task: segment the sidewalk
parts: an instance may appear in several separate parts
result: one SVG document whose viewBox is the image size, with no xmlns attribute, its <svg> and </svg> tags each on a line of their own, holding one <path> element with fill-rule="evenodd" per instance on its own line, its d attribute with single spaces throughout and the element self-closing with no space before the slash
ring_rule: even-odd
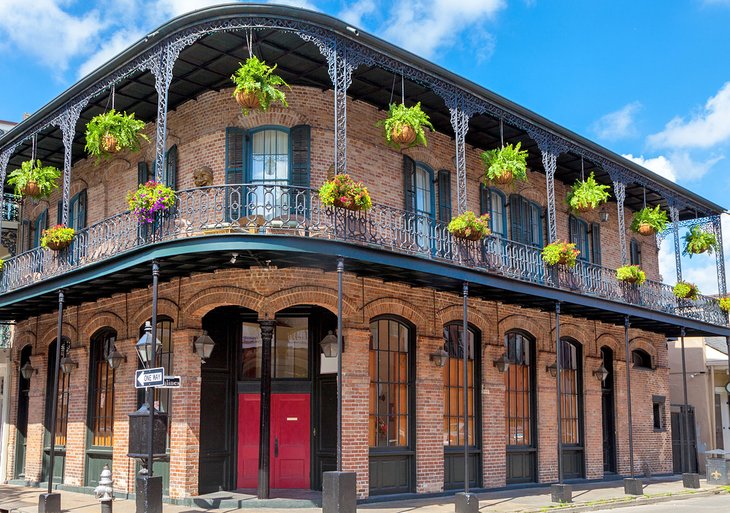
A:
<svg viewBox="0 0 730 513">
<path fill-rule="evenodd" d="M 480 512 L 511 513 L 538 513 L 568 511 L 574 512 L 613 508 L 628 505 L 645 504 L 718 493 L 728 493 L 727 487 L 708 486 L 703 479 L 701 490 L 688 490 L 683 488 L 681 480 L 667 480 L 651 479 L 644 482 L 644 496 L 637 497 L 624 495 L 622 481 L 615 481 L 574 485 L 573 505 L 561 505 L 550 502 L 550 487 L 510 490 L 480 494 Z M 364 513 L 450 513 L 454 511 L 454 496 L 442 497 L 379 502 L 359 505 L 357 510 Z M 21 513 L 37 513 L 38 495 L 45 490 L 11 485 L 0 485 L 0 512 Z M 288 508 L 279 500 L 265 508 L 245 508 L 237 510 L 232 508 L 204 509 L 194 506 L 183 506 L 164 504 L 163 508 L 166 513 L 193 513 L 200 512 L 221 513 L 234 511 L 268 513 L 275 511 L 285 511 L 289 513 L 320 513 L 320 508 Z M 63 510 L 75 513 L 98 513 L 100 509 L 99 503 L 90 495 L 61 491 Z M 132 500 L 115 500 L 114 513 L 135 513 L 135 502 Z"/>
</svg>

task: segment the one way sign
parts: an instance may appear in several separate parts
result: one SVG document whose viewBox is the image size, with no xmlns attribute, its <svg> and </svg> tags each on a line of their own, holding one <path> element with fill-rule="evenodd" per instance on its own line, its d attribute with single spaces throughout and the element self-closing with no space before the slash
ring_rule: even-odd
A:
<svg viewBox="0 0 730 513">
<path fill-rule="evenodd" d="M 139 388 L 156 387 L 164 384 L 164 368 L 152 368 L 150 369 L 142 369 L 136 371 L 135 380 L 135 387 Z"/>
</svg>

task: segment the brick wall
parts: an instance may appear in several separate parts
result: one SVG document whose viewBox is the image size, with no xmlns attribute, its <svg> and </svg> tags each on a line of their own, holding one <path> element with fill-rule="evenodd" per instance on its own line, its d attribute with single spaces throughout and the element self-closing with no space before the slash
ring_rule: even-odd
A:
<svg viewBox="0 0 730 513">
<path fill-rule="evenodd" d="M 389 282 L 344 275 L 344 322 L 347 347 L 343 357 L 344 373 L 343 466 L 358 473 L 358 496 L 368 495 L 369 321 L 382 314 L 401 316 L 416 328 L 416 490 L 425 493 L 443 489 L 442 372 L 427 357 L 440 345 L 443 324 L 461 318 L 462 296 Z M 200 333 L 202 316 L 220 305 L 241 305 L 271 318 L 280 310 L 298 304 L 315 304 L 336 312 L 336 274 L 307 268 L 275 269 L 230 269 L 161 283 L 159 313 L 173 318 L 174 372 L 182 376 L 184 388 L 173 391 L 171 440 L 170 495 L 178 498 L 197 494 L 198 444 L 200 428 L 200 360 L 192 351 L 192 338 Z M 483 472 L 484 487 L 505 485 L 504 379 L 491 364 L 503 352 L 504 333 L 519 328 L 533 335 L 537 342 L 538 461 L 540 482 L 551 482 L 557 479 L 555 396 L 555 380 L 544 369 L 555 360 L 554 314 L 488 301 L 469 299 L 469 322 L 481 331 L 483 367 L 481 384 Z M 132 384 L 137 362 L 133 347 L 139 328 L 150 315 L 151 291 L 143 289 L 67 309 L 64 332 L 75 343 L 70 356 L 80 363 L 71 376 L 71 399 L 65 483 L 75 485 L 84 484 L 87 410 L 88 356 L 91 336 L 106 325 L 118 332 L 117 348 L 129 358 L 116 372 L 113 471 L 119 491 L 133 491 L 135 464 L 127 458 L 127 414 L 136 409 L 136 393 Z M 625 372 L 622 328 L 563 315 L 560 333 L 582 343 L 585 420 L 585 462 L 587 478 L 602 477 L 602 449 L 600 384 L 591 374 L 599 366 L 600 348 L 606 344 L 614 350 L 618 460 L 620 473 L 628 473 Z M 671 440 L 669 430 L 654 432 L 651 405 L 652 394 L 668 396 L 668 376 L 665 343 L 661 336 L 631 329 L 631 345 L 649 351 L 657 368 L 653 370 L 632 369 L 632 400 L 634 420 L 636 467 L 642 472 L 666 473 L 671 471 Z M 13 346 L 13 362 L 19 362 L 19 352 L 25 344 L 33 344 L 33 365 L 39 369 L 31 384 L 26 478 L 34 482 L 40 478 L 47 347 L 55 337 L 55 313 L 19 322 Z M 10 424 L 17 422 L 17 365 L 12 375 Z M 13 476 L 15 430 L 11 429 L 8 474 Z"/>
</svg>

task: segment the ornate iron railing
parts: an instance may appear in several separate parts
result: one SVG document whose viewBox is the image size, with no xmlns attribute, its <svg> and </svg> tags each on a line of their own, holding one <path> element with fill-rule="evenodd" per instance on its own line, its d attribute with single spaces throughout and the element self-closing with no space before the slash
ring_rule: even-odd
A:
<svg viewBox="0 0 730 513">
<path fill-rule="evenodd" d="M 2 217 L 3 221 L 18 221 L 19 217 L 20 205 L 20 197 L 12 194 L 4 193 L 4 196 L 2 212 Z"/>
<path fill-rule="evenodd" d="M 414 255 L 422 258 L 448 262 L 514 279 L 610 300 L 623 302 L 719 325 L 727 325 L 727 317 L 715 299 L 703 296 L 694 301 L 680 300 L 673 295 L 671 286 L 648 280 L 641 287 L 617 281 L 614 270 L 581 261 L 572 270 L 544 265 L 539 248 L 493 236 L 477 241 L 465 241 L 450 235 L 445 224 L 429 217 L 377 204 L 368 213 L 323 207 L 315 190 L 273 185 L 246 184 L 208 187 L 178 191 L 175 207 L 151 224 L 140 224 L 132 213 L 125 212 L 103 220 L 79 232 L 69 248 L 56 252 L 35 248 L 6 261 L 0 282 L 0 293 L 6 293 L 146 245 L 177 239 L 218 234 L 246 234 L 268 236 L 289 236 L 328 239 Z"/>
<path fill-rule="evenodd" d="M 12 329 L 11 325 L 7 324 L 0 324 L 0 349 L 5 349 L 10 348 L 11 344 L 12 336 Z"/>
</svg>

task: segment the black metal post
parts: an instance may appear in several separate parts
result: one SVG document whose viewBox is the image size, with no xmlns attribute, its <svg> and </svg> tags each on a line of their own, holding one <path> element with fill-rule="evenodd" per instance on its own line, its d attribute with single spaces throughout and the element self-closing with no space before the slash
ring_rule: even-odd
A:
<svg viewBox="0 0 730 513">
<path fill-rule="evenodd" d="M 54 378 L 53 389 L 53 394 L 51 402 L 50 441 L 50 451 L 47 493 L 51 495 L 52 491 L 55 457 L 55 444 L 57 403 L 58 387 L 62 339 L 63 308 L 65 299 L 63 290 L 59 290 L 58 295 L 58 307 L 57 334 L 55 350 L 55 358 L 53 380 Z"/>
<path fill-rule="evenodd" d="M 271 348 L 275 325 L 275 320 L 259 320 L 262 342 L 260 408 L 260 430 L 258 476 L 257 497 L 261 499 L 268 499 L 270 495 L 270 421 L 271 399 Z"/>
<path fill-rule="evenodd" d="M 684 455 L 685 463 L 683 466 L 683 486 L 686 488 L 700 488 L 699 475 L 692 468 L 691 462 L 690 431 L 688 393 L 686 369 L 685 350 L 685 341 L 686 331 L 683 326 L 680 330 L 681 350 L 682 377 L 683 389 L 683 424 L 685 435 L 684 440 L 685 446 Z"/>
<path fill-rule="evenodd" d="M 337 364 L 337 471 L 342 472 L 342 372 L 342 354 L 343 350 L 342 337 L 343 296 L 343 283 L 344 261 L 343 257 L 338 257 L 337 266 L 338 287 L 337 310 L 337 337 L 338 357 Z"/>
<path fill-rule="evenodd" d="M 631 355 L 629 349 L 629 336 L 630 320 L 629 316 L 626 316 L 624 326 L 625 330 L 625 350 L 626 372 L 627 394 L 627 405 L 628 427 L 629 449 L 630 472 L 630 476 L 633 480 L 635 474 L 634 467 L 633 436 L 632 410 L 631 391 Z"/>
<path fill-rule="evenodd" d="M 468 282 L 463 282 L 463 302 L 462 337 L 463 359 L 463 388 L 464 428 L 464 493 L 469 494 L 469 472 L 468 449 L 469 435 L 468 412 L 468 327 L 467 318 L 468 320 L 468 299 L 469 287 Z"/>
<path fill-rule="evenodd" d="M 556 376 L 557 414 L 557 436 L 558 442 L 557 446 L 558 452 L 558 483 L 563 485 L 563 453 L 562 430 L 562 411 L 561 396 L 562 392 L 561 388 L 562 372 L 562 363 L 561 350 L 562 348 L 560 330 L 560 303 L 556 303 L 555 307 L 556 325 L 556 365 L 557 369 Z"/>
<path fill-rule="evenodd" d="M 726 337 L 727 354 L 728 358 L 728 376 L 730 376 L 730 337 Z M 729 400 L 727 401 L 728 409 L 728 418 L 730 421 L 730 397 L 729 395 Z"/>
</svg>

